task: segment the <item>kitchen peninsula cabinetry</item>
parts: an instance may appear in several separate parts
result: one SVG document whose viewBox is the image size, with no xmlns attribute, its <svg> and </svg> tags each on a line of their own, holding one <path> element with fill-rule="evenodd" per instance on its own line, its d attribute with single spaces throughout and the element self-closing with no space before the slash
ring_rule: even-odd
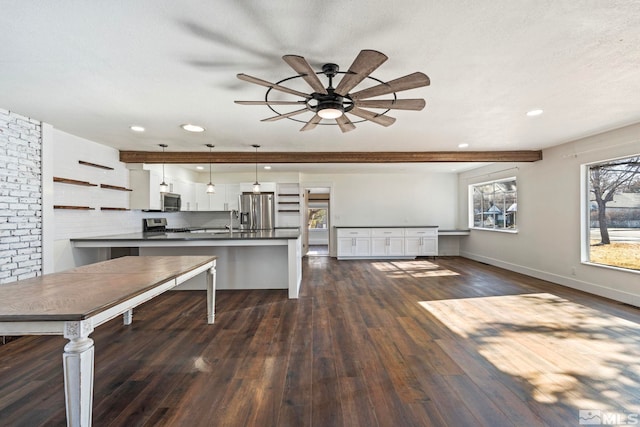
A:
<svg viewBox="0 0 640 427">
<path fill-rule="evenodd" d="M 396 258 L 414 258 L 418 256 L 438 256 L 438 227 L 430 227 L 422 226 L 420 227 L 351 227 L 347 228 L 337 227 L 337 259 Z"/>
</svg>

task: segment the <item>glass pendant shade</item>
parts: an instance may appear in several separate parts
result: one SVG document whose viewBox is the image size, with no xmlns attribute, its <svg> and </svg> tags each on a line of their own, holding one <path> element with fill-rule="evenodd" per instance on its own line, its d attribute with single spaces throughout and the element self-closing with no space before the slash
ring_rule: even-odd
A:
<svg viewBox="0 0 640 427">
<path fill-rule="evenodd" d="M 253 185 L 253 193 L 260 193 L 260 185 L 258 179 L 258 175 L 257 171 L 258 165 L 258 149 L 261 145 L 251 145 L 255 148 L 256 152 L 255 171 L 255 181 Z"/>
<path fill-rule="evenodd" d="M 206 191 L 207 194 L 215 194 L 216 192 L 215 186 L 212 182 L 212 169 L 211 160 L 209 163 L 209 183 L 207 184 Z M 206 145 L 209 149 L 210 155 L 211 153 L 212 148 L 214 148 L 214 145 L 210 144 L 206 144 Z"/>
<path fill-rule="evenodd" d="M 169 188 L 169 186 L 165 181 L 165 164 L 163 160 L 162 167 L 162 180 L 159 187 L 160 189 L 160 193 L 164 193 L 168 192 Z M 162 148 L 163 156 L 165 152 L 165 148 L 169 146 L 165 144 L 160 144 L 158 145 Z"/>
</svg>

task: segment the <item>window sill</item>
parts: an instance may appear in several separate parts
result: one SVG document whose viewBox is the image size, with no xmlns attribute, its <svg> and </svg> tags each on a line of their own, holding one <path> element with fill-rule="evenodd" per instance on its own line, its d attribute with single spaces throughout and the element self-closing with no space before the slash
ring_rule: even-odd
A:
<svg viewBox="0 0 640 427">
<path fill-rule="evenodd" d="M 471 230 L 476 230 L 494 232 L 512 234 L 518 234 L 518 230 L 502 229 L 483 228 L 481 227 L 470 227 Z"/>
<path fill-rule="evenodd" d="M 631 273 L 640 274 L 640 270 L 636 270 L 622 267 L 615 266 L 603 264 L 595 263 L 588 261 L 582 261 L 581 264 L 586 265 L 603 268 L 620 271 L 623 272 Z"/>
</svg>

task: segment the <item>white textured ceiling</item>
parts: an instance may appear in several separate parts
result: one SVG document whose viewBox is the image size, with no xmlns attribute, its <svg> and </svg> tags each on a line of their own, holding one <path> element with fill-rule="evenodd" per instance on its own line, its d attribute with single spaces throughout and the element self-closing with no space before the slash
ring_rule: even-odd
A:
<svg viewBox="0 0 640 427">
<path fill-rule="evenodd" d="M 258 143 L 266 151 L 422 151 L 457 150 L 460 143 L 470 144 L 468 150 L 502 150 L 539 149 L 640 121 L 640 1 L 537 0 L 445 1 L 428 0 L 308 1 L 293 0 L 177 1 L 173 0 L 47 1 L 4 1 L 0 18 L 0 107 L 47 122 L 61 130 L 120 149 L 158 150 L 157 143 L 168 143 L 168 151 L 209 151 L 203 144 L 212 143 L 221 151 L 253 150 L 250 145 Z M 236 73 L 244 73 L 274 82 L 296 74 L 281 58 L 284 54 L 301 54 L 318 70 L 324 62 L 336 62 L 345 72 L 361 49 L 376 49 L 390 57 L 372 76 L 387 81 L 419 70 L 431 77 L 431 86 L 398 93 L 399 98 L 425 98 L 428 106 L 422 111 L 392 111 L 397 123 L 387 128 L 371 122 L 357 124 L 357 130 L 344 134 L 335 126 L 319 126 L 311 132 L 298 132 L 302 124 L 293 121 L 259 122 L 273 114 L 267 107 L 235 105 L 234 100 L 263 100 L 265 88 L 236 79 Z M 187 134 L 178 125 L 191 122 L 207 127 L 205 134 Z M 532 119 L 524 114 L 535 107 L 544 109 L 544 115 Z M 131 124 L 143 125 L 148 131 L 137 135 L 128 129 Z"/>
</svg>

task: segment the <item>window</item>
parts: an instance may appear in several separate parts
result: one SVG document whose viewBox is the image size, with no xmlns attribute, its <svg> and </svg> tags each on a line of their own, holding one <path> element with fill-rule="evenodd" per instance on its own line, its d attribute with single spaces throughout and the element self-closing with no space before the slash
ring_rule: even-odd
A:
<svg viewBox="0 0 640 427">
<path fill-rule="evenodd" d="M 583 261 L 604 265 L 633 270 L 640 270 L 640 155 L 585 165 L 587 187 L 588 191 L 584 208 L 586 213 L 588 228 L 582 244 L 586 249 L 586 257 Z"/>
<path fill-rule="evenodd" d="M 308 225 L 309 229 L 328 229 L 328 217 L 326 208 L 309 208 L 308 213 L 309 221 Z"/>
<path fill-rule="evenodd" d="M 469 227 L 474 228 L 505 231 L 517 231 L 517 191 L 516 178 L 512 177 L 506 179 L 470 185 L 469 187 L 471 211 L 470 214 Z"/>
</svg>

